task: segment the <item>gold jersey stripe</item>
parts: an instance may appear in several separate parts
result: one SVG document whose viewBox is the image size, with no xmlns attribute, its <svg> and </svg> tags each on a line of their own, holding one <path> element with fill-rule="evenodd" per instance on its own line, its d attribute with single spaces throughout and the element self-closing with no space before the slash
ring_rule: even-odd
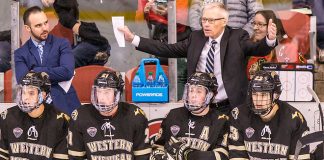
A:
<svg viewBox="0 0 324 160">
<path fill-rule="evenodd" d="M 233 150 L 246 151 L 246 150 L 245 146 L 238 146 L 230 145 L 228 146 L 229 150 Z"/>
<path fill-rule="evenodd" d="M 77 156 L 81 157 L 87 154 L 86 153 L 85 151 L 81 152 L 78 151 L 68 150 L 68 154 L 73 156 Z"/>
<path fill-rule="evenodd" d="M 134 155 L 136 156 L 148 154 L 152 152 L 152 149 L 150 148 L 149 148 L 142 150 L 134 151 Z"/>
<path fill-rule="evenodd" d="M 5 149 L 0 148 L 0 151 L 4 153 L 9 154 L 8 150 L 3 150 Z"/>
<path fill-rule="evenodd" d="M 59 154 L 53 153 L 53 158 L 62 159 L 68 159 L 68 155 L 66 154 Z"/>
</svg>

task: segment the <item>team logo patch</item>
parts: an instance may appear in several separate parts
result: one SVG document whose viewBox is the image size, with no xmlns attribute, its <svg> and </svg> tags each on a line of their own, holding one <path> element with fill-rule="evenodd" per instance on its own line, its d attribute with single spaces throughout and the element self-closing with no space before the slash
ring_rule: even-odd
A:
<svg viewBox="0 0 324 160">
<path fill-rule="evenodd" d="M 6 110 L 4 111 L 0 114 L 3 120 L 5 120 L 7 115 L 7 112 L 9 111 Z"/>
<path fill-rule="evenodd" d="M 18 138 L 22 135 L 23 131 L 21 128 L 18 127 L 13 129 L 13 133 L 16 138 Z"/>
<path fill-rule="evenodd" d="M 236 107 L 231 111 L 232 117 L 236 120 L 238 117 L 239 113 L 239 109 Z"/>
<path fill-rule="evenodd" d="M 94 137 L 96 135 L 97 131 L 98 130 L 94 127 L 90 127 L 87 129 L 87 134 L 88 132 L 89 136 Z"/>
<path fill-rule="evenodd" d="M 194 129 L 195 127 L 195 121 L 193 121 L 190 119 L 189 118 L 188 127 L 188 132 L 184 134 L 188 136 L 188 137 L 196 135 L 193 133 L 191 133 L 191 129 Z"/>
<path fill-rule="evenodd" d="M 265 126 L 262 130 L 261 135 L 261 139 L 268 140 L 269 144 L 271 140 L 271 133 L 272 135 L 271 130 L 269 126 L 270 125 L 265 125 Z"/>
<path fill-rule="evenodd" d="M 77 119 L 78 115 L 78 111 L 76 110 L 74 110 L 71 114 L 72 119 L 75 121 Z"/>
<path fill-rule="evenodd" d="M 245 132 L 247 137 L 250 138 L 252 137 L 255 131 L 253 128 L 250 127 L 246 129 Z"/>
<path fill-rule="evenodd" d="M 179 133 L 180 129 L 180 127 L 176 125 L 174 125 L 170 127 L 171 132 L 173 136 L 175 136 Z"/>
<path fill-rule="evenodd" d="M 28 130 L 27 134 L 28 136 L 28 138 L 26 139 L 33 140 L 37 140 L 38 136 L 38 131 L 37 131 L 35 126 L 31 126 Z"/>
<path fill-rule="evenodd" d="M 106 137 L 110 137 L 112 139 L 114 136 L 114 134 L 112 134 L 112 130 L 113 131 L 117 129 L 110 123 L 112 122 L 106 122 L 101 126 L 101 130 L 105 131 L 104 132 L 104 136 Z"/>
</svg>

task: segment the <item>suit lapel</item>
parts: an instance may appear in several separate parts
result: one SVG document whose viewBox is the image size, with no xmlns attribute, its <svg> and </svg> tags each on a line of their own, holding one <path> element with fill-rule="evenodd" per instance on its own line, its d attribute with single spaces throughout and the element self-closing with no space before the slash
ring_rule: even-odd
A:
<svg viewBox="0 0 324 160">
<path fill-rule="evenodd" d="M 49 35 L 47 39 L 44 47 L 43 58 L 43 64 L 46 64 L 47 63 L 51 48 L 52 48 L 52 42 L 53 36 L 51 35 Z"/>
<path fill-rule="evenodd" d="M 226 27 L 223 35 L 221 41 L 220 45 L 220 49 L 221 65 L 222 70 L 223 68 L 225 55 L 226 53 L 227 46 L 229 35 L 229 29 Z"/>
<path fill-rule="evenodd" d="M 28 41 L 28 46 L 30 51 L 36 60 L 38 65 L 40 65 L 41 64 L 40 57 L 39 53 L 36 46 L 35 45 L 30 38 Z"/>
<path fill-rule="evenodd" d="M 194 53 L 192 58 L 194 66 L 195 66 L 194 71 L 195 73 L 197 66 L 198 62 L 200 58 L 202 50 L 203 50 L 203 48 L 208 40 L 208 37 L 205 37 L 203 32 L 202 30 L 200 36 L 202 36 L 198 39 L 202 39 L 197 42 L 193 42 L 196 43 L 195 51 L 192 53 Z"/>
</svg>

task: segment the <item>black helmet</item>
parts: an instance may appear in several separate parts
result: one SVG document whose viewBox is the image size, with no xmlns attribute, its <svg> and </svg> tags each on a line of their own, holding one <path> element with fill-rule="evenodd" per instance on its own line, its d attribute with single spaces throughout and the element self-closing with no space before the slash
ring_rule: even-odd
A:
<svg viewBox="0 0 324 160">
<path fill-rule="evenodd" d="M 101 72 L 100 72 L 94 81 L 94 85 L 100 87 L 104 87 L 115 88 L 119 90 L 121 92 L 123 91 L 124 83 L 124 82 L 120 73 L 118 72 L 105 70 Z"/>
<path fill-rule="evenodd" d="M 183 100 L 186 107 L 190 112 L 194 114 L 198 114 L 200 113 L 210 104 L 217 93 L 218 84 L 215 75 L 212 73 L 195 72 L 189 77 L 185 86 L 184 92 L 183 95 Z M 192 102 L 190 99 L 191 86 L 203 87 L 204 88 L 206 93 L 204 102 Z"/>
<path fill-rule="evenodd" d="M 214 92 L 215 95 L 217 92 L 218 85 L 217 80 L 214 74 L 213 73 L 195 72 L 188 78 L 187 83 L 191 85 L 200 85 L 204 86 L 210 90 L 210 91 Z"/>
<path fill-rule="evenodd" d="M 49 80 L 49 76 L 44 72 L 37 72 L 31 71 L 27 73 L 20 82 L 20 83 L 17 89 L 17 96 L 16 101 L 19 107 L 22 111 L 27 113 L 31 112 L 35 109 L 39 108 L 39 107 L 43 102 L 44 100 L 42 92 L 45 92 L 47 96 L 50 91 L 51 84 Z M 27 87 L 35 87 L 38 91 L 38 97 L 37 102 L 27 101 L 25 100 L 23 95 L 25 90 L 29 88 Z"/>
<path fill-rule="evenodd" d="M 21 81 L 20 85 L 31 85 L 37 87 L 38 87 L 43 91 L 47 93 L 49 93 L 51 86 L 51 85 L 48 74 L 44 72 L 38 72 L 30 71 L 25 75 Z"/>
<path fill-rule="evenodd" d="M 91 101 L 92 103 L 98 111 L 103 112 L 109 112 L 113 110 L 117 105 L 120 99 L 121 94 L 123 90 L 124 84 L 124 82 L 120 73 L 118 72 L 105 70 L 98 74 L 98 75 L 94 81 L 94 84 L 92 88 L 91 97 Z M 100 102 L 99 103 L 98 95 L 97 91 L 100 89 L 107 89 L 110 88 L 115 89 L 114 92 L 114 102 L 113 102 L 110 104 L 104 104 Z"/>
<path fill-rule="evenodd" d="M 255 76 L 252 78 L 249 84 L 248 91 L 248 101 L 250 104 L 252 111 L 256 114 L 261 115 L 265 115 L 269 113 L 272 109 L 274 103 L 278 100 L 281 93 L 281 83 L 279 77 L 277 73 L 273 71 L 272 72 L 268 71 L 261 70 L 257 72 L 256 72 Z M 253 102 L 252 95 L 253 92 L 266 92 L 270 93 L 270 96 L 272 104 L 266 108 L 262 109 L 256 109 L 256 108 Z"/>
</svg>

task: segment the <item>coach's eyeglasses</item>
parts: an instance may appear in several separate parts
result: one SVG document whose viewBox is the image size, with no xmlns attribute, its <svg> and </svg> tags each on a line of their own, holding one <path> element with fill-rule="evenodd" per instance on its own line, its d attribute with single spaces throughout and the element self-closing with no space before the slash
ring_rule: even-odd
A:
<svg viewBox="0 0 324 160">
<path fill-rule="evenodd" d="M 212 18 L 202 18 L 201 21 L 202 23 L 206 23 L 207 21 L 211 24 L 213 24 L 218 20 L 225 19 L 223 18 L 214 18 L 216 19 Z"/>
<path fill-rule="evenodd" d="M 255 26 L 259 28 L 264 27 L 265 27 L 269 24 L 265 23 L 261 23 L 251 22 L 252 26 L 255 27 Z"/>
</svg>

